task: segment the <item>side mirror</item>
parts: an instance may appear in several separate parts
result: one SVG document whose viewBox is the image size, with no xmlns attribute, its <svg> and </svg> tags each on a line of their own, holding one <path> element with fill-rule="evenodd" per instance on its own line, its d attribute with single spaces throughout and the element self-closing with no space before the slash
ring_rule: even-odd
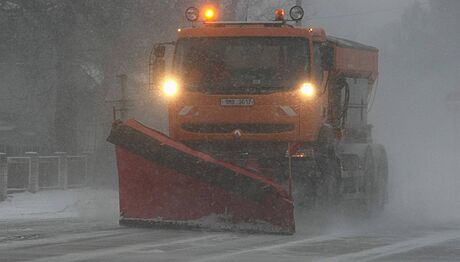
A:
<svg viewBox="0 0 460 262">
<path fill-rule="evenodd" d="M 166 51 L 166 45 L 174 46 L 176 42 L 163 42 L 159 43 L 156 43 L 153 47 L 150 53 L 149 66 L 149 88 L 153 89 L 158 88 L 166 73 L 166 63 L 165 59 Z"/>
<path fill-rule="evenodd" d="M 333 69 L 334 65 L 333 59 L 334 53 L 334 51 L 332 47 L 326 44 L 325 44 L 320 47 L 321 56 L 321 65 L 323 70 L 326 71 L 330 71 Z"/>
<path fill-rule="evenodd" d="M 163 45 L 156 45 L 153 49 L 150 56 L 149 69 L 149 86 L 152 90 L 159 86 L 161 80 L 164 76 L 166 68 L 166 63 L 164 57 L 165 57 L 166 47 Z"/>
<path fill-rule="evenodd" d="M 153 88 L 158 87 L 161 81 L 165 75 L 166 65 L 164 64 L 166 64 L 164 59 L 155 59 L 151 65 L 150 63 L 150 88 Z"/>
<path fill-rule="evenodd" d="M 155 58 L 164 58 L 166 50 L 166 47 L 163 45 L 158 45 L 154 47 L 154 54 Z"/>
</svg>

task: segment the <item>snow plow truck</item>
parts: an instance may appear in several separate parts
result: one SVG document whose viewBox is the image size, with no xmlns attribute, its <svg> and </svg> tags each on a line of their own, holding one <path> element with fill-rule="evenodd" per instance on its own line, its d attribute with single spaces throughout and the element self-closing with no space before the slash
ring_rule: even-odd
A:
<svg viewBox="0 0 460 262">
<path fill-rule="evenodd" d="M 378 73 L 378 49 L 352 41 L 327 35 L 323 29 L 292 25 L 303 18 L 304 10 L 296 5 L 289 11 L 290 19 L 286 19 L 283 9 L 276 9 L 275 20 L 259 22 L 218 21 L 216 10 L 211 8 L 199 9 L 192 6 L 185 14 L 192 27 L 178 29 L 176 41 L 156 44 L 152 50 L 150 61 L 151 86 L 161 92 L 168 104 L 169 124 L 169 136 L 150 128 L 133 119 L 114 121 L 108 141 L 115 145 L 119 180 L 120 212 L 120 223 L 180 228 L 198 228 L 291 234 L 295 232 L 294 208 L 303 209 L 319 205 L 337 205 L 351 202 L 356 203 L 365 214 L 377 214 L 384 206 L 387 196 L 387 161 L 384 146 L 373 143 L 368 116 L 368 108 L 374 96 Z M 170 71 L 165 69 L 166 44 L 174 46 Z"/>
</svg>

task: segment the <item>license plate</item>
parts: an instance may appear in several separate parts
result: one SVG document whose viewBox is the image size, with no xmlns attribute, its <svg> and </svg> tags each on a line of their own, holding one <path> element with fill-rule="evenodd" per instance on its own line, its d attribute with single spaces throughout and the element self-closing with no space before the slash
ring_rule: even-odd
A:
<svg viewBox="0 0 460 262">
<path fill-rule="evenodd" d="M 255 103 L 254 99 L 250 98 L 244 98 L 242 99 L 221 99 L 221 106 L 253 106 Z"/>
</svg>

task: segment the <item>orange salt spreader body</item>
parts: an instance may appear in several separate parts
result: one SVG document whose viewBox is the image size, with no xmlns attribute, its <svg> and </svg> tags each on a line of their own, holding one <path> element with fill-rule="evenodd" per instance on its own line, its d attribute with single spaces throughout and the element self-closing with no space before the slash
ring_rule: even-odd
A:
<svg viewBox="0 0 460 262">
<path fill-rule="evenodd" d="M 277 21 L 263 22 L 222 22 L 209 20 L 198 22 L 200 10 L 189 8 L 186 13 L 187 18 L 194 23 L 194 27 L 178 30 L 176 42 L 156 44 L 150 59 L 151 85 L 162 92 L 169 105 L 169 137 L 132 120 L 115 121 L 108 141 L 115 144 L 119 177 L 121 222 L 165 226 L 272 232 L 291 234 L 295 232 L 294 207 L 307 209 L 316 203 L 335 205 L 351 201 L 362 204 L 359 212 L 374 214 L 381 211 L 386 201 L 387 168 L 386 155 L 383 146 L 373 143 L 367 115 L 378 73 L 378 49 L 359 43 L 326 35 L 323 29 L 292 26 L 277 13 Z M 174 44 L 171 70 L 165 73 L 165 44 Z M 303 11 L 296 6 L 290 12 L 294 21 Z"/>
</svg>

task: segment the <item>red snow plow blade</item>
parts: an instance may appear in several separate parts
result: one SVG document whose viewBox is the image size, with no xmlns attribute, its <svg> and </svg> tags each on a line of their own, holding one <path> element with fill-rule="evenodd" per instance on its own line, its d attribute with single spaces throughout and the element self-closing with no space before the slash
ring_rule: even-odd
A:
<svg viewBox="0 0 460 262">
<path fill-rule="evenodd" d="M 181 143 L 172 140 L 162 133 L 148 128 L 133 119 L 114 123 L 108 141 L 116 145 L 116 151 L 119 180 L 120 212 L 120 222 L 125 224 L 134 223 L 176 227 L 207 228 L 215 230 L 226 230 L 280 233 L 293 234 L 295 229 L 293 206 L 293 200 L 282 186 L 266 178 L 238 166 L 218 160 L 209 155 L 194 150 Z"/>
</svg>

